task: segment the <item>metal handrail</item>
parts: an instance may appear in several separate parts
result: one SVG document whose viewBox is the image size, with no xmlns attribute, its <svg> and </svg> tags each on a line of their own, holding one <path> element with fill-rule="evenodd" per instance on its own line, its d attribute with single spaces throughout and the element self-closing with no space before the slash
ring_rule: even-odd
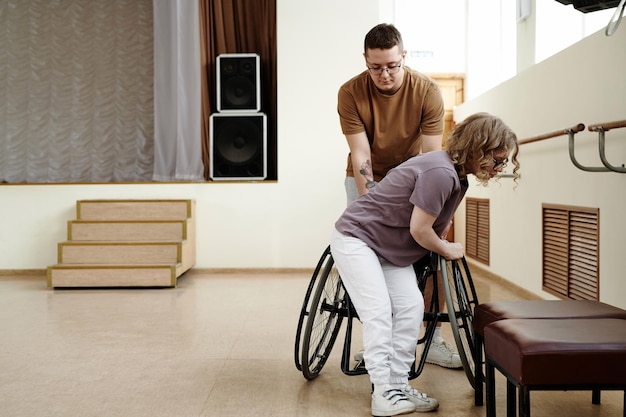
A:
<svg viewBox="0 0 626 417">
<path fill-rule="evenodd" d="M 600 158 L 604 166 L 612 171 L 620 173 L 626 173 L 626 168 L 624 164 L 620 165 L 622 167 L 614 166 L 608 162 L 605 151 L 605 132 L 615 128 L 622 128 L 626 127 L 626 120 L 597 124 L 591 125 L 588 128 L 589 131 L 594 132 L 598 132 L 599 138 L 598 147 L 599 145 L 599 152 Z"/>
<path fill-rule="evenodd" d="M 582 122 L 572 127 L 540 135 L 527 139 L 519 141 L 520 145 L 539 141 L 568 134 L 571 132 L 577 133 L 578 132 L 584 130 L 585 126 Z"/>
<path fill-rule="evenodd" d="M 583 171 L 592 172 L 611 172 L 626 173 L 626 168 L 623 163 L 621 167 L 614 166 L 609 163 L 605 154 L 605 141 L 604 132 L 614 128 L 626 127 L 626 120 L 621 121 L 590 125 L 588 131 L 597 131 L 599 134 L 599 150 L 600 158 L 604 166 L 600 167 L 593 167 L 585 166 L 578 162 L 575 156 L 575 152 L 574 135 L 579 132 L 585 129 L 585 125 L 580 123 L 572 127 L 544 134 L 527 139 L 519 141 L 519 145 L 526 144 L 564 135 L 569 135 L 568 147 L 570 159 L 575 166 Z"/>
</svg>

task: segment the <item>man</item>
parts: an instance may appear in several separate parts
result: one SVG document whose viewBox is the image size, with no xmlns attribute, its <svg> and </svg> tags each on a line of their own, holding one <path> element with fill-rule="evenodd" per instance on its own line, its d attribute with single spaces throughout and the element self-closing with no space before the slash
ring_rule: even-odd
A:
<svg viewBox="0 0 626 417">
<path fill-rule="evenodd" d="M 348 205 L 364 194 L 386 175 L 389 170 L 419 153 L 442 150 L 444 108 L 442 95 L 436 82 L 425 75 L 403 65 L 406 54 L 400 32 L 392 24 L 378 24 L 366 34 L 364 44 L 364 56 L 367 69 L 341 86 L 338 95 L 338 110 L 341 126 L 350 148 L 345 183 Z M 461 368 L 462 364 L 458 353 L 453 346 L 442 338 L 439 323 L 425 361 L 448 368 Z M 440 289 L 440 305 L 444 305 L 444 292 Z"/>
</svg>

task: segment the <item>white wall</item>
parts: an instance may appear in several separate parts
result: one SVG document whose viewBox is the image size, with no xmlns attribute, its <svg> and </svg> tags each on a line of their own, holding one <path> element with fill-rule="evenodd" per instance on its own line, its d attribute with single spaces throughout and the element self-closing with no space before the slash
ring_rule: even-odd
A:
<svg viewBox="0 0 626 417">
<path fill-rule="evenodd" d="M 623 277 L 626 266 L 626 257 L 623 252 L 626 245 L 626 222 L 623 217 L 626 204 L 626 174 L 585 172 L 576 168 L 569 159 L 567 135 L 545 141 L 522 145 L 520 154 L 521 180 L 517 189 L 512 190 L 512 181 L 504 179 L 498 184 L 485 188 L 471 187 L 467 195 L 482 198 L 489 198 L 491 203 L 491 271 L 538 295 L 551 298 L 541 290 L 541 204 L 548 203 L 600 208 L 600 300 L 610 304 L 626 308 L 626 281 Z M 568 128 L 580 123 L 587 125 L 626 119 L 626 80 L 622 72 L 626 65 L 626 30 L 619 29 L 612 37 L 606 37 L 602 30 L 532 67 L 484 94 L 458 107 L 455 112 L 455 120 L 459 121 L 476 111 L 488 111 L 499 116 L 523 139 Z M 586 130 L 575 136 L 576 157 L 583 165 L 602 166 L 598 155 L 597 134 Z M 608 160 L 614 165 L 626 164 L 626 129 L 617 129 L 606 132 Z M 457 213 L 455 235 L 464 241 L 464 208 Z"/>
<path fill-rule="evenodd" d="M 347 145 L 341 133 L 336 112 L 336 93 L 340 84 L 363 68 L 362 45 L 364 34 L 378 22 L 393 20 L 388 0 L 297 1 L 277 0 L 278 36 L 278 182 L 272 183 L 101 184 L 79 185 L 0 185 L 0 270 L 43 269 L 56 262 L 57 243 L 66 237 L 66 221 L 74 218 L 76 199 L 194 198 L 197 203 L 197 268 L 313 268 L 328 239 L 333 224 L 345 206 L 343 183 Z M 522 183 L 513 191 L 509 179 L 487 189 L 472 187 L 468 195 L 491 198 L 491 271 L 535 293 L 547 297 L 541 290 L 541 244 L 540 215 L 542 202 L 600 207 L 601 243 L 600 250 L 601 300 L 626 308 L 626 281 L 620 277 L 626 268 L 624 221 L 626 174 L 585 173 L 573 167 L 567 156 L 566 137 L 522 146 Z M 489 111 L 501 116 L 523 139 L 569 126 L 625 119 L 626 83 L 622 69 L 626 67 L 626 29 L 621 27 L 610 39 L 600 32 L 457 108 L 456 121 L 476 111 Z M 610 158 L 616 165 L 626 162 L 626 128 L 607 133 Z M 595 134 L 581 134 L 577 150 L 583 163 L 598 164 Z M 464 242 L 464 208 L 456 219 L 456 236 Z"/>
<path fill-rule="evenodd" d="M 75 201 L 81 199 L 194 198 L 197 205 L 197 268 L 313 268 L 328 242 L 333 223 L 346 205 L 343 183 L 348 146 L 340 130 L 336 108 L 336 95 L 340 84 L 364 68 L 362 54 L 364 34 L 380 20 L 389 21 L 389 9 L 377 0 L 307 1 L 277 0 L 278 104 L 278 183 L 229 183 L 62 185 L 4 185 L 0 187 L 0 269 L 42 269 L 56 262 L 58 242 L 66 239 L 66 221 L 75 217 Z"/>
</svg>

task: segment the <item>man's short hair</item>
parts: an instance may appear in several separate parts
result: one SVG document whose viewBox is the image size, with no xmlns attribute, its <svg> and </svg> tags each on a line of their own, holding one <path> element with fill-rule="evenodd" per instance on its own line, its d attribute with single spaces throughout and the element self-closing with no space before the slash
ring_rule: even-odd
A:
<svg viewBox="0 0 626 417">
<path fill-rule="evenodd" d="M 364 44 L 364 51 L 366 54 L 368 49 L 390 49 L 397 45 L 400 51 L 404 51 L 402 36 L 396 27 L 392 24 L 381 23 L 374 27 L 366 34 Z"/>
</svg>

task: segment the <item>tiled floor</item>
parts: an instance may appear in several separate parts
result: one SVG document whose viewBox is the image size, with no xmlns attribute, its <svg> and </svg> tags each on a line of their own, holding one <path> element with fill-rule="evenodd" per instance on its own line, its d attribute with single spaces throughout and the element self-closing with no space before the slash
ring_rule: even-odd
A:
<svg viewBox="0 0 626 417">
<path fill-rule="evenodd" d="M 0 417 L 102 417 L 286 416 L 370 416 L 368 376 L 346 376 L 340 371 L 338 345 L 317 380 L 306 381 L 294 365 L 293 353 L 296 322 L 311 273 L 201 273 L 192 271 L 180 279 L 176 289 L 53 290 L 46 288 L 45 275 L 0 276 Z M 467 417 L 485 416 L 485 408 L 473 406 L 473 391 L 462 371 L 444 369 L 427 364 L 424 373 L 411 383 L 440 401 L 440 409 L 431 415 Z M 622 416 L 623 392 L 603 392 L 602 405 L 592 405 L 590 392 L 532 392 L 533 416 Z M 474 272 L 480 301 L 521 298 L 502 285 Z M 498 414 L 504 416 L 505 379 L 498 376 Z M 445 323 L 444 330 L 450 340 L 449 326 Z"/>
</svg>

